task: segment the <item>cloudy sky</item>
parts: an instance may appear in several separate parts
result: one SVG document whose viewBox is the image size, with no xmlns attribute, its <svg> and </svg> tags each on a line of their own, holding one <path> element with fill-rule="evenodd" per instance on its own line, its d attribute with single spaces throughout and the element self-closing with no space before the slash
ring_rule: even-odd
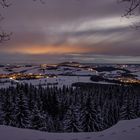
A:
<svg viewBox="0 0 140 140">
<path fill-rule="evenodd" d="M 139 17 L 127 18 L 121 18 L 127 6 L 126 4 L 118 4 L 116 0 L 44 0 L 46 4 L 42 4 L 38 2 L 34 2 L 31 0 L 9 0 L 13 4 L 7 9 L 0 8 L 1 13 L 5 18 L 1 23 L 1 30 L 4 30 L 8 32 L 12 32 L 11 40 L 0 45 L 0 63 L 54 63 L 66 61 L 92 62 L 95 63 L 140 63 L 140 30 L 136 30 L 129 27 L 134 23 L 139 22 Z"/>
</svg>

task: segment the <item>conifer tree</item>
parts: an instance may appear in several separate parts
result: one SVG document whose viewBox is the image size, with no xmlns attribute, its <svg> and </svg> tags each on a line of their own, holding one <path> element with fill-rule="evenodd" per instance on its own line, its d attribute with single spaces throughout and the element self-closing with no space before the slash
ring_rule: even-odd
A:
<svg viewBox="0 0 140 140">
<path fill-rule="evenodd" d="M 16 107 L 15 112 L 16 126 L 20 128 L 28 128 L 29 126 L 29 118 L 30 118 L 29 114 L 29 110 L 27 104 L 27 100 L 25 96 L 24 95 L 23 91 L 21 89 L 20 91 L 17 95 Z"/>
</svg>

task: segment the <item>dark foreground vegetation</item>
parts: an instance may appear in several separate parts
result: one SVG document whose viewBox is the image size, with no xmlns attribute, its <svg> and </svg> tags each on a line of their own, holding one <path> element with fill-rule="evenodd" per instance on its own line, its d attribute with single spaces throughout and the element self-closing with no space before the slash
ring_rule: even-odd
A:
<svg viewBox="0 0 140 140">
<path fill-rule="evenodd" d="M 26 85 L 18 85 L 15 87 L 11 87 L 4 89 L 0 89 L 0 125 L 7 125 L 16 127 L 21 128 L 26 128 L 39 130 L 43 131 L 54 132 L 86 132 L 101 131 L 110 127 L 117 123 L 120 120 L 127 120 L 136 118 L 140 117 L 140 86 L 128 85 L 127 86 L 121 85 L 104 85 L 96 84 L 91 86 L 74 88 L 72 87 L 64 87 L 61 89 L 55 87 L 49 88 L 42 88 L 41 86 L 37 88 L 31 85 L 24 84 Z"/>
</svg>

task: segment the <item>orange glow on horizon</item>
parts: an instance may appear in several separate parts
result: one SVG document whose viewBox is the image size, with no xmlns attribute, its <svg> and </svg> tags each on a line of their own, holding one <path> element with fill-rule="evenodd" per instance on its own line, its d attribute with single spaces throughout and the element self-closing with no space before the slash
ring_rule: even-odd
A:
<svg viewBox="0 0 140 140">
<path fill-rule="evenodd" d="M 14 53 L 29 54 L 33 55 L 42 54 L 62 54 L 67 53 L 65 54 L 70 53 L 86 53 L 91 51 L 92 50 L 88 50 L 90 49 L 86 47 L 66 45 L 62 45 L 64 46 L 34 46 L 26 47 L 22 46 L 18 48 L 13 48 L 12 50 L 8 50 L 9 53 Z"/>
</svg>

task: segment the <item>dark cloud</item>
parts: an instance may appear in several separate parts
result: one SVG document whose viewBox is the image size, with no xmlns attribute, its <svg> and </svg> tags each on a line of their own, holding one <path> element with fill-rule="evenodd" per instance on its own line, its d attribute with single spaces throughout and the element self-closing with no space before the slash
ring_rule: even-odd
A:
<svg viewBox="0 0 140 140">
<path fill-rule="evenodd" d="M 46 57 L 51 62 L 60 61 L 68 59 L 80 59 L 75 56 L 71 57 L 67 54 L 63 53 L 55 56 L 53 55 L 47 54 L 47 57 L 43 54 L 37 55 L 38 57 L 34 55 L 28 55 L 22 54 L 25 47 L 26 48 L 31 49 L 31 47 L 36 46 L 41 46 L 40 50 L 41 49 L 52 48 L 52 52 L 55 47 L 58 51 L 62 50 L 62 46 L 69 50 L 74 48 L 74 46 L 78 48 L 76 53 L 81 54 L 82 58 L 87 61 L 89 61 L 89 57 L 87 60 L 87 54 L 90 54 L 91 60 L 98 62 L 111 62 L 109 55 L 114 55 L 117 57 L 113 61 L 115 62 L 120 61 L 120 56 L 124 56 L 125 58 L 121 60 L 127 61 L 125 60 L 132 61 L 128 58 L 136 58 L 132 60 L 140 64 L 140 58 L 138 57 L 140 53 L 139 45 L 140 43 L 139 38 L 140 32 L 130 28 L 133 21 L 139 21 L 139 17 L 131 19 L 120 18 L 125 9 L 125 5 L 117 3 L 117 0 L 56 0 L 44 0 L 46 1 L 45 5 L 38 2 L 34 2 L 31 0 L 11 0 L 12 6 L 7 9 L 2 9 L 1 12 L 5 17 L 5 20 L 1 23 L 3 28 L 7 31 L 13 32 L 13 34 L 10 41 L 0 45 L 0 58 L 2 62 L 8 62 L 7 57 L 12 59 L 10 61 L 25 62 L 25 60 L 43 62 Z M 19 54 L 10 54 L 14 49 L 15 51 L 17 47 Z M 86 52 L 84 53 L 79 51 L 85 47 Z M 97 58 L 91 57 L 94 56 L 98 56 Z"/>
</svg>

